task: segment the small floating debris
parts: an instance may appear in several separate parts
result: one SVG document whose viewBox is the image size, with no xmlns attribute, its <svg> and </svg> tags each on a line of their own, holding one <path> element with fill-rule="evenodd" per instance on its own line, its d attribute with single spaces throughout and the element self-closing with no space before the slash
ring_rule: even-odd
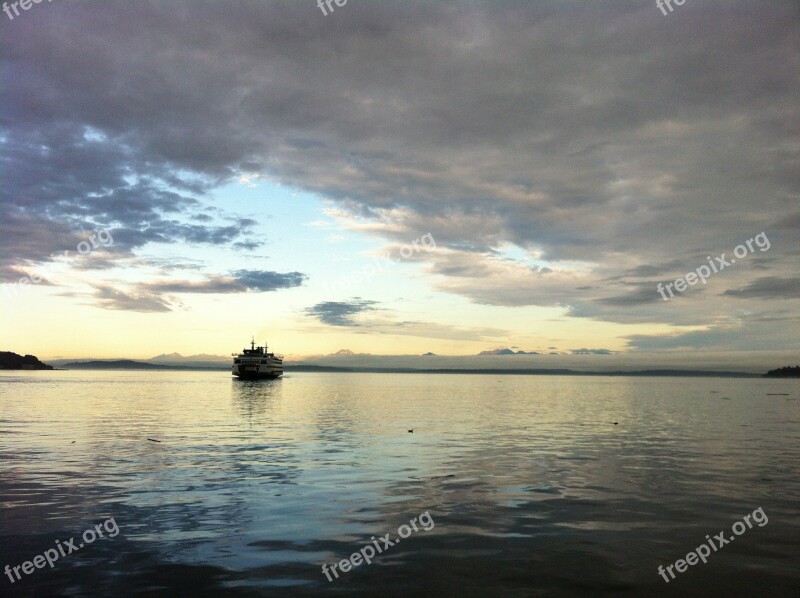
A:
<svg viewBox="0 0 800 598">
<path fill-rule="evenodd" d="M 789 396 L 790 393 L 767 393 L 766 396 Z"/>
<path fill-rule="evenodd" d="M 413 433 L 414 431 L 414 429 L 410 429 L 409 428 L 408 433 Z"/>
<path fill-rule="evenodd" d="M 731 400 L 730 397 L 722 397 L 722 400 Z"/>
<path fill-rule="evenodd" d="M 151 438 L 147 438 L 147 440 L 152 442 L 161 443 L 161 441 L 156 439 Z"/>
</svg>

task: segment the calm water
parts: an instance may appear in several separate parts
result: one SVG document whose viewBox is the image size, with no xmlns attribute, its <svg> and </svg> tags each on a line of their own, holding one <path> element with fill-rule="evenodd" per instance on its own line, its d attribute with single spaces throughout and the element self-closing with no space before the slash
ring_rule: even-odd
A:
<svg viewBox="0 0 800 598">
<path fill-rule="evenodd" d="M 240 382 L 223 373 L 81 372 L 0 373 L 0 567 L 17 566 L 72 537 L 113 517 L 120 533 L 93 543 L 11 583 L 5 574 L 0 581 L 0 595 L 62 595 L 405 596 L 797 596 L 800 588 L 800 380 L 294 373 L 273 382 Z M 667 584 L 657 572 L 718 533 L 761 506 L 768 518 Z M 428 511 L 434 527 L 417 530 L 374 560 L 328 582 L 320 567 L 348 557 L 388 532 L 395 541 L 398 527 Z"/>
</svg>

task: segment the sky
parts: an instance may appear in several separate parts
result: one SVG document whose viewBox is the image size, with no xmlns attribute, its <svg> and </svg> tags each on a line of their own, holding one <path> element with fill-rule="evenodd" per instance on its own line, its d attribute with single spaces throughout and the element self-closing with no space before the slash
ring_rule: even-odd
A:
<svg viewBox="0 0 800 598">
<path fill-rule="evenodd" d="M 477 356 L 470 361 L 568 367 L 578 362 L 762 369 L 800 363 L 800 4 L 792 0 L 726 1 L 692 0 L 664 14 L 653 1 L 351 1 L 323 12 L 314 0 L 97 2 L 61 0 L 0 14 L 0 303 L 0 349 L 50 358 L 145 358 L 164 353 L 228 355 L 254 338 L 293 359 L 344 352 L 380 356 L 381 366 L 402 361 L 388 356 Z M 520 354 L 478 356 L 506 348 Z"/>
</svg>

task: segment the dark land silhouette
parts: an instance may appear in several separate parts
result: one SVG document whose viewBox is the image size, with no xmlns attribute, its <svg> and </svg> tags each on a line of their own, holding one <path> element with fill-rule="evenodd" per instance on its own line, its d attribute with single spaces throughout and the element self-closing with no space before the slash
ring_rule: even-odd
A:
<svg viewBox="0 0 800 598">
<path fill-rule="evenodd" d="M 775 370 L 771 370 L 764 375 L 764 377 L 775 378 L 800 378 L 800 366 L 787 366 Z"/>
<path fill-rule="evenodd" d="M 0 369 L 7 370 L 54 370 L 52 366 L 42 363 L 35 355 L 26 355 L 22 356 L 12 352 L 1 351 L 0 354 Z"/>
</svg>

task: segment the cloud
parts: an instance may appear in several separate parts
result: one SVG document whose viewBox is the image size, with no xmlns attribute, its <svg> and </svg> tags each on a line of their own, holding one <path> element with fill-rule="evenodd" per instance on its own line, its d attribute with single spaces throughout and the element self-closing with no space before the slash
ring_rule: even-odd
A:
<svg viewBox="0 0 800 598">
<path fill-rule="evenodd" d="M 663 300 L 656 290 L 657 283 L 640 283 L 631 286 L 633 290 L 625 294 L 609 297 L 605 297 L 597 300 L 598 303 L 609 306 L 628 306 L 648 304 Z"/>
<path fill-rule="evenodd" d="M 773 277 L 763 277 L 753 281 L 743 288 L 739 289 L 728 289 L 723 294 L 729 296 L 740 298 L 779 299 L 797 299 L 800 295 L 800 277 L 789 278 Z"/>
<path fill-rule="evenodd" d="M 280 289 L 300 286 L 308 277 L 300 272 L 279 273 L 270 271 L 238 270 L 233 272 L 228 276 L 214 276 L 198 281 L 171 281 L 155 282 L 140 286 L 150 292 L 171 293 L 239 293 L 251 291 L 264 292 L 274 291 Z"/>
<path fill-rule="evenodd" d="M 107 309 L 149 313 L 152 312 L 164 312 L 171 311 L 172 307 L 166 302 L 160 298 L 152 294 L 142 294 L 130 295 L 118 289 L 104 286 L 96 287 L 95 296 L 98 300 L 97 305 L 102 308 Z"/>
<path fill-rule="evenodd" d="M 263 244 L 262 242 L 254 241 L 240 241 L 232 244 L 232 248 L 237 250 L 246 251 L 252 251 L 262 246 Z"/>
<path fill-rule="evenodd" d="M 795 275 L 800 237 L 800 146 L 798 29 L 800 6 L 792 0 L 737 1 L 688 5 L 666 19 L 653 6 L 626 0 L 602 4 L 579 1 L 434 3 L 426 1 L 349 3 L 345 19 L 323 18 L 313 2 L 220 1 L 212 3 L 105 2 L 88 5 L 54 4 L 2 25 L 0 44 L 5 73 L 0 122 L 0 164 L 5 178 L 0 193 L 0 269 L 48 259 L 50 252 L 74 248 L 86 226 L 112 226 L 120 262 L 151 243 L 200 244 L 246 250 L 254 248 L 253 224 L 222 213 L 207 217 L 210 192 L 228 182 L 264 178 L 329 198 L 342 218 L 392 243 L 406 243 L 430 231 L 438 249 L 413 256 L 435 289 L 491 306 L 558 306 L 572 315 L 628 324 L 710 325 L 730 306 L 756 314 L 767 296 L 791 299 L 792 283 L 744 282 L 747 271 L 719 273 L 705 290 L 666 304 L 646 289 L 655 276 L 671 281 L 763 230 L 774 244 L 752 268 L 769 269 L 771 278 L 787 281 Z M 799 335 L 788 326 L 772 339 L 776 347 Z M 209 287 L 238 284 L 211 278 Z M 202 287 L 175 283 L 184 293 Z"/>
<path fill-rule="evenodd" d="M 325 301 L 306 309 L 305 312 L 310 316 L 317 317 L 324 324 L 332 326 L 353 327 L 357 327 L 361 325 L 354 321 L 353 317 L 366 312 L 373 311 L 378 302 L 354 298 L 353 300 L 346 302 Z"/>
<path fill-rule="evenodd" d="M 237 270 L 226 276 L 212 276 L 205 279 L 192 281 L 161 281 L 128 285 L 113 286 L 101 284 L 94 284 L 94 296 L 97 300 L 97 306 L 106 309 L 146 312 L 159 312 L 170 311 L 181 305 L 180 301 L 170 295 L 181 294 L 225 294 L 255 292 L 268 292 L 300 286 L 307 278 L 304 274 L 297 272 L 282 273 L 267 271 Z"/>
<path fill-rule="evenodd" d="M 478 303 L 505 306 L 539 305 L 544 306 L 560 305 L 565 298 L 573 296 L 575 290 L 581 283 L 595 279 L 591 274 L 562 269 L 556 270 L 501 257 L 494 252 L 485 252 L 446 248 L 439 248 L 434 251 L 419 254 L 416 260 L 427 260 L 431 262 L 425 272 L 436 277 L 432 285 L 439 290 L 465 296 Z"/>
<path fill-rule="evenodd" d="M 716 322 L 699 329 L 657 335 L 635 334 L 626 337 L 630 348 L 639 351 L 685 350 L 720 351 L 768 351 L 774 349 L 776 338 L 786 336 L 780 349 L 787 351 L 800 351 L 800 341 L 797 336 L 786 335 L 787 330 L 791 332 L 800 325 L 800 318 L 794 310 L 774 310 L 751 315 L 746 317 L 730 316 L 719 318 Z"/>
<path fill-rule="evenodd" d="M 428 321 L 419 321 L 397 320 L 386 318 L 380 319 L 374 318 L 363 324 L 369 327 L 369 332 L 388 335 L 398 335 L 462 341 L 483 341 L 512 335 L 509 331 L 490 327 L 467 327 L 457 326 Z"/>
<path fill-rule="evenodd" d="M 537 355 L 541 353 L 532 351 L 516 350 L 518 351 L 508 348 L 499 348 L 497 349 L 480 351 L 479 355 Z"/>
</svg>

